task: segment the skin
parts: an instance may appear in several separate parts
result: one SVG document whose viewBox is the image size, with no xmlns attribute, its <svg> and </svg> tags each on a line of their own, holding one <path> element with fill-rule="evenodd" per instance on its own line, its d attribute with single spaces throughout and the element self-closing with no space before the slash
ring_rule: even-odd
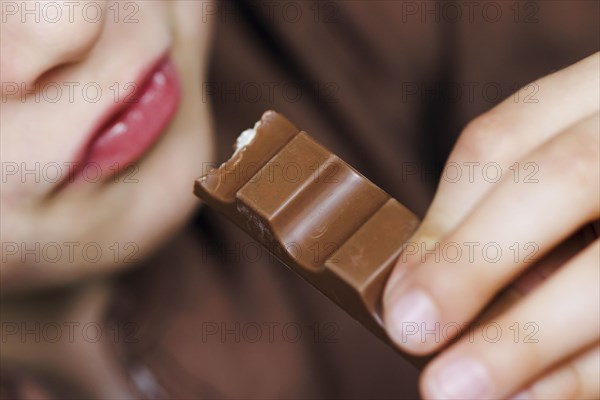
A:
<svg viewBox="0 0 600 400">
<path fill-rule="evenodd" d="M 199 175 L 204 164 L 213 160 L 213 142 L 208 105 L 201 97 L 201 81 L 205 74 L 210 35 L 209 23 L 203 23 L 203 2 L 138 1 L 135 8 L 120 8 L 118 17 L 110 2 L 89 2 L 104 7 L 98 22 L 82 17 L 87 2 L 78 2 L 70 22 L 67 6 L 62 7 L 63 17 L 51 23 L 53 17 L 43 18 L 37 23 L 31 15 L 22 24 L 21 13 L 5 16 L 1 29 L 2 89 L 9 83 L 24 84 L 39 91 L 51 84 L 61 83 L 64 95 L 57 101 L 36 100 L 35 94 L 3 96 L 1 123 L 3 175 L 1 196 L 2 218 L 0 223 L 4 253 L 7 243 L 18 245 L 18 251 L 13 255 L 4 254 L 0 273 L 0 288 L 4 294 L 42 286 L 62 285 L 96 274 L 104 274 L 125 268 L 148 255 L 185 222 L 198 203 L 190 194 L 193 180 Z M 25 175 L 5 175 L 7 164 L 34 169 L 37 162 L 41 170 L 52 162 L 60 165 L 64 174 L 68 172 L 67 164 L 88 139 L 98 121 L 115 103 L 113 86 L 116 82 L 125 94 L 125 84 L 137 80 L 140 72 L 154 63 L 165 51 L 169 51 L 180 76 L 182 96 L 177 114 L 157 143 L 137 162 L 133 175 L 110 176 L 110 171 L 102 171 L 102 182 L 83 181 L 61 187 L 44 173 Z M 26 263 L 21 262 L 23 250 L 58 242 L 62 256 L 48 265 L 56 253 L 37 259 L 26 255 Z M 80 87 L 89 82 L 99 83 L 103 93 L 98 102 L 85 101 Z M 101 257 L 87 257 L 81 248 L 90 242 L 101 249 Z M 78 82 L 72 102 L 62 82 Z M 75 243 L 72 256 L 66 243 Z M 128 15 L 138 22 L 126 23 Z M 127 177 L 133 178 L 134 182 L 124 182 Z"/>
<path fill-rule="evenodd" d="M 442 180 L 432 204 L 421 226 L 409 242 L 426 244 L 433 252 L 416 251 L 400 259 L 387 284 L 384 297 L 385 324 L 390 334 L 402 350 L 419 356 L 441 351 L 422 373 L 421 387 L 424 398 L 458 398 L 586 399 L 599 397 L 600 354 L 599 349 L 600 327 L 600 246 L 597 238 L 585 246 L 563 242 L 580 228 L 600 217 L 599 53 L 535 82 L 539 88 L 540 102 L 529 104 L 515 101 L 514 95 L 466 126 L 447 163 L 496 162 L 504 173 L 499 181 L 490 183 L 483 179 Z M 487 325 L 462 329 L 467 334 L 457 339 L 456 329 L 440 335 L 408 335 L 409 325 L 431 329 L 466 324 L 475 319 L 502 289 L 511 284 L 522 289 L 511 303 L 484 322 L 495 325 L 493 331 L 484 331 Z M 522 255 L 516 258 L 509 248 L 515 242 L 523 249 L 525 243 L 533 243 L 540 261 L 529 274 L 521 276 L 534 265 Z M 537 167 L 536 182 L 525 183 L 513 175 L 509 168 L 516 162 L 522 166 L 532 162 Z M 480 243 L 472 258 L 464 251 L 462 257 L 440 256 L 443 248 L 469 242 Z M 504 251 L 501 257 L 484 257 L 480 247 L 487 243 L 497 243 Z M 496 329 L 503 334 L 496 339 Z"/>
<path fill-rule="evenodd" d="M 102 20 L 90 24 L 76 11 L 74 21 L 21 23 L 18 16 L 1 23 L 1 82 L 25 83 L 28 87 L 56 82 L 98 82 L 106 95 L 115 82 L 125 83 L 135 79 L 137 72 L 169 48 L 184 89 L 178 113 L 159 142 L 137 164 L 134 184 L 107 179 L 100 183 L 83 182 L 59 188 L 56 181 L 2 178 L 0 227 L 3 243 L 16 243 L 27 249 L 49 243 L 98 243 L 104 255 L 91 263 L 76 250 L 74 258 L 51 265 L 30 259 L 22 263 L 19 256 L 4 258 L 0 270 L 0 290 L 5 293 L 77 282 L 92 275 L 107 274 L 128 267 L 121 254 L 116 261 L 110 248 L 115 242 L 124 253 L 125 245 L 133 243 L 137 262 L 147 256 L 185 222 L 197 203 L 191 194 L 191 182 L 212 158 L 213 144 L 208 106 L 202 99 L 200 91 L 210 37 L 209 26 L 202 22 L 202 2 L 138 1 L 137 23 L 124 24 L 124 10 L 116 23 L 105 2 Z M 422 388 L 425 398 L 464 398 L 470 395 L 458 392 L 457 381 L 469 388 L 480 387 L 474 398 L 497 398 L 517 395 L 521 398 L 597 398 L 599 367 L 598 240 L 584 248 L 573 251 L 524 297 L 516 300 L 493 319 L 506 333 L 519 320 L 522 338 L 527 332 L 523 323 L 534 321 L 539 328 L 538 343 L 516 342 L 508 334 L 495 343 L 482 339 L 481 328 L 475 329 L 473 342 L 463 338 L 449 345 L 449 340 L 404 342 L 397 308 L 403 295 L 419 290 L 419 298 L 428 297 L 436 309 L 425 316 L 430 321 L 465 323 L 475 318 L 500 290 L 532 265 L 504 258 L 492 265 L 483 258 L 443 265 L 428 258 L 422 263 L 419 253 L 400 261 L 387 287 L 384 300 L 386 327 L 402 349 L 414 354 L 429 354 L 443 349 L 422 375 Z M 495 183 L 442 181 L 430 211 L 412 241 L 432 243 L 495 242 L 538 243 L 540 255 L 549 252 L 586 223 L 599 218 L 598 53 L 569 68 L 538 81 L 540 103 L 527 104 L 510 99 L 472 122 L 464 131 L 448 162 L 498 162 L 505 172 L 515 162 L 533 162 L 540 166 L 537 185 L 516 184 L 507 178 Z M 2 163 L 28 164 L 68 163 L 98 119 L 114 101 L 108 94 L 96 103 L 81 101 L 69 102 L 67 96 L 56 102 L 36 101 L 34 94 L 3 99 L 0 123 Z M 449 376 L 456 392 L 445 394 L 440 377 Z M 89 291 L 92 304 L 103 302 L 104 290 Z M 457 374 L 443 372 L 454 362 L 459 362 Z M 119 397 L 126 389 L 103 395 Z M 420 322 L 413 313 L 411 322 Z M 90 381 L 98 378 L 90 373 Z"/>
</svg>

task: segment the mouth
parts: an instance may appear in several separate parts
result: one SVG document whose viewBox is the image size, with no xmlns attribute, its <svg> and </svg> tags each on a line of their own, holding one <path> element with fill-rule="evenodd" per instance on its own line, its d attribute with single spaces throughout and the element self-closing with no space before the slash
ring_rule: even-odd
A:
<svg viewBox="0 0 600 400">
<path fill-rule="evenodd" d="M 140 80 L 122 85 L 123 91 L 133 87 L 133 91 L 123 96 L 101 121 L 83 150 L 70 181 L 87 180 L 100 181 L 130 167 L 147 152 L 166 130 L 165 129 L 176 113 L 180 99 L 180 91 L 179 78 L 174 64 L 169 56 L 164 56 L 143 74 Z M 88 174 L 93 176 L 85 178 Z"/>
</svg>

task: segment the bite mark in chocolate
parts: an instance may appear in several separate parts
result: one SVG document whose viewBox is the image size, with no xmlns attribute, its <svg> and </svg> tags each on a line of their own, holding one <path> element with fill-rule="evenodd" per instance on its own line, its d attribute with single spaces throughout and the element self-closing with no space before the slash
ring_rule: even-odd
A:
<svg viewBox="0 0 600 400">
<path fill-rule="evenodd" d="M 266 111 L 253 130 L 245 131 L 237 141 L 234 154 L 229 160 L 196 181 L 194 191 L 197 196 L 226 216 L 263 245 L 288 267 L 300 275 L 387 343 L 392 343 L 384 330 L 381 316 L 381 295 L 387 278 L 403 249 L 403 245 L 416 229 L 419 221 L 410 211 L 338 157 L 288 121 L 285 117 L 273 111 Z"/>
</svg>

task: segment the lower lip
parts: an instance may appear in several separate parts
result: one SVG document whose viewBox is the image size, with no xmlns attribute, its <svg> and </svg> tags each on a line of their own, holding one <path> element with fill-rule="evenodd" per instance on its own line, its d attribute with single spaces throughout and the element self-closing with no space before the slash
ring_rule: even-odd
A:
<svg viewBox="0 0 600 400">
<path fill-rule="evenodd" d="M 176 69 L 170 58 L 165 58 L 157 66 L 138 90 L 132 95 L 122 101 L 129 103 L 106 123 L 102 127 L 93 140 L 85 155 L 83 165 L 94 164 L 100 171 L 114 173 L 129 167 L 147 152 L 154 143 L 158 140 L 168 124 L 176 113 L 180 98 L 180 87 Z"/>
</svg>

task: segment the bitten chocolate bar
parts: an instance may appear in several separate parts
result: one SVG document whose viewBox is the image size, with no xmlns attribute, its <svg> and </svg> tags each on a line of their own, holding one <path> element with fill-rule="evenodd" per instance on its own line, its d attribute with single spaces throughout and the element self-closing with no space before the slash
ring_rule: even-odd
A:
<svg viewBox="0 0 600 400">
<path fill-rule="evenodd" d="M 410 211 L 342 160 L 276 112 L 267 111 L 253 129 L 243 132 L 238 139 L 233 157 L 195 182 L 195 194 L 210 206 L 216 208 L 263 245 L 287 266 L 300 275 L 386 342 L 391 343 L 383 328 L 381 316 L 381 296 L 386 280 L 406 241 L 420 222 Z"/>
</svg>

